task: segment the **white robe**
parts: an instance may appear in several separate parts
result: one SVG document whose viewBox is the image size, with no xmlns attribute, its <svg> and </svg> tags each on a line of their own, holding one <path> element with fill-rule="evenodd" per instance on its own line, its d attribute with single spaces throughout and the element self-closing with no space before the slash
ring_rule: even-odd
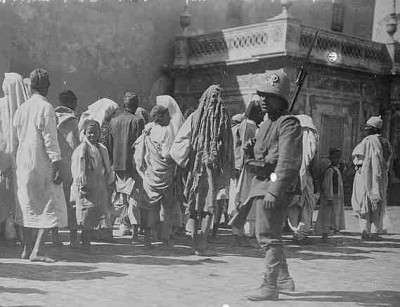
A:
<svg viewBox="0 0 400 307">
<path fill-rule="evenodd" d="M 370 211 L 369 204 L 371 201 L 371 197 L 374 196 L 379 201 L 380 205 L 378 207 L 383 212 L 380 214 L 384 215 L 386 210 L 387 202 L 388 173 L 391 157 L 386 162 L 383 156 L 383 149 L 378 135 L 369 135 L 362 140 L 355 148 L 352 153 L 353 159 L 353 163 L 362 167 L 356 172 L 353 184 L 352 205 L 354 212 L 363 218 Z M 380 225 L 380 227 L 386 227 L 381 225 Z"/>
<path fill-rule="evenodd" d="M 17 193 L 19 204 L 16 211 L 16 222 L 26 227 L 37 228 L 43 228 L 62 227 L 67 226 L 67 211 L 62 184 L 56 186 L 52 181 L 52 163 L 61 159 L 60 149 L 57 138 L 56 117 L 53 108 L 46 98 L 38 94 L 34 94 L 30 99 L 20 106 L 16 113 L 13 121 L 19 143 L 16 158 Z"/>
</svg>

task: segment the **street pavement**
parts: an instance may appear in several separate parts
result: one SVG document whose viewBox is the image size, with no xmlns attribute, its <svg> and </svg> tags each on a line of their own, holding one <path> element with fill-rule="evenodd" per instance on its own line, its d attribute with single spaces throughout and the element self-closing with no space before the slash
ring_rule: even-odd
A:
<svg viewBox="0 0 400 307">
<path fill-rule="evenodd" d="M 28 307 L 49 306 L 53 307 L 62 306 L 174 306 L 213 306 L 217 307 L 240 306 L 384 306 L 400 306 L 400 207 L 390 207 L 388 211 L 389 217 L 389 234 L 384 236 L 384 240 L 379 242 L 370 242 L 360 241 L 356 219 L 350 210 L 346 210 L 347 231 L 329 239 L 329 244 L 319 244 L 319 237 L 314 237 L 316 244 L 309 246 L 297 246 L 291 243 L 289 235 L 285 236 L 287 256 L 291 274 L 296 283 L 296 292 L 289 294 L 281 294 L 279 302 L 249 302 L 242 298 L 246 292 L 259 286 L 261 280 L 263 265 L 263 251 L 254 248 L 234 247 L 229 230 L 222 230 L 216 241 L 210 246 L 217 256 L 199 257 L 191 254 L 190 240 L 184 237 L 177 239 L 174 250 L 166 250 L 157 244 L 152 250 L 146 249 L 142 244 L 130 245 L 128 237 L 115 236 L 115 243 L 95 243 L 90 254 L 71 249 L 67 246 L 68 234 L 63 232 L 64 246 L 60 248 L 52 247 L 50 243 L 46 244 L 47 253 L 59 260 L 54 264 L 34 263 L 17 258 L 20 252 L 19 248 L 3 247 L 0 262 L 0 306 L 24 306 Z"/>
</svg>

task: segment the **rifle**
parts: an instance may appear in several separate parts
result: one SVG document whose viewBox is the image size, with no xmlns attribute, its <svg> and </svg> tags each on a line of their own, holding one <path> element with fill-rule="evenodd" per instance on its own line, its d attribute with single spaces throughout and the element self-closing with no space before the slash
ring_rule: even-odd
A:
<svg viewBox="0 0 400 307">
<path fill-rule="evenodd" d="M 314 36 L 306 57 L 302 63 L 302 64 L 298 72 L 297 78 L 296 78 L 295 82 L 297 86 L 294 93 L 290 103 L 289 111 L 291 112 L 293 109 L 299 94 L 302 86 L 307 75 L 307 71 L 306 66 L 315 43 L 319 32 L 319 30 L 317 30 Z"/>
</svg>

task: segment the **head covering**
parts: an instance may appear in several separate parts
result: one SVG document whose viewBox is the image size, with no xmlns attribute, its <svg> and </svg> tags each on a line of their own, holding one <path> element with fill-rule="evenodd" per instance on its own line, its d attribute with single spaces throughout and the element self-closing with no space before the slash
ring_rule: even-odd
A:
<svg viewBox="0 0 400 307">
<path fill-rule="evenodd" d="M 126 92 L 124 96 L 124 108 L 128 110 L 135 111 L 136 111 L 137 107 L 138 107 L 139 101 L 137 94 L 133 92 Z"/>
<path fill-rule="evenodd" d="M 67 90 L 60 93 L 59 94 L 59 100 L 62 106 L 72 107 L 74 102 L 78 101 L 77 100 L 77 98 L 75 94 L 70 90 Z"/>
<path fill-rule="evenodd" d="M 24 84 L 22 78 L 19 74 L 15 73 L 5 73 L 5 76 L 2 87 L 5 96 L 12 100 L 14 113 L 19 106 L 29 98 L 24 88 Z"/>
<path fill-rule="evenodd" d="M 30 73 L 30 87 L 35 90 L 41 94 L 47 94 L 46 92 L 48 89 L 50 85 L 50 81 L 49 76 L 46 70 L 39 68 L 41 69 L 36 69 Z"/>
<path fill-rule="evenodd" d="M 284 69 L 279 69 L 277 70 L 272 70 L 266 71 L 265 80 L 260 84 L 256 87 L 257 94 L 266 95 L 272 95 L 277 96 L 281 98 L 288 103 L 289 100 L 290 82 L 288 77 Z"/>
<path fill-rule="evenodd" d="M 144 124 L 147 124 L 149 121 L 149 112 L 145 109 L 141 107 L 138 107 L 136 110 L 135 115 L 141 118 L 142 120 L 143 118 Z"/>
<path fill-rule="evenodd" d="M 18 107 L 28 99 L 28 97 L 24 89 L 24 86 L 22 78 L 19 74 L 15 73 L 5 73 L 5 77 L 2 86 L 3 91 L 5 95 L 4 97 L 0 99 L 0 155 L 10 155 L 16 151 L 16 148 L 14 146 L 14 140 L 16 136 L 14 134 L 13 124 L 12 124 L 14 115 Z M 4 160 L 1 157 L 0 160 Z"/>
<path fill-rule="evenodd" d="M 194 129 L 192 139 L 191 137 L 192 147 L 196 152 L 195 171 L 202 164 L 210 164 L 219 171 L 222 171 L 224 164 L 230 161 L 225 161 L 224 158 L 228 149 L 232 149 L 233 145 L 229 142 L 232 140 L 230 120 L 221 97 L 223 89 L 218 85 L 212 85 L 201 95 L 199 106 L 194 115 L 193 123 Z M 221 141 L 224 140 L 222 147 L 221 145 Z"/>
<path fill-rule="evenodd" d="M 153 122 L 158 122 L 164 115 L 169 110 L 165 107 L 160 105 L 155 105 L 150 112 L 150 121 Z"/>
<path fill-rule="evenodd" d="M 88 106 L 88 110 L 82 113 L 78 126 L 80 131 L 82 132 L 85 121 L 89 119 L 93 119 L 99 122 L 100 126 L 106 121 L 108 121 L 111 117 L 118 109 L 118 104 L 111 100 L 107 98 L 103 98 Z"/>
<path fill-rule="evenodd" d="M 377 129 L 381 130 L 383 125 L 383 119 L 382 121 L 381 116 L 373 116 L 367 120 L 366 125 L 370 126 Z"/>
<path fill-rule="evenodd" d="M 180 128 L 183 124 L 184 122 L 184 118 L 182 113 L 177 102 L 171 97 L 171 96 L 167 95 L 156 96 L 156 103 L 158 106 L 162 106 L 168 109 L 169 114 L 171 119 L 169 124 L 172 140 L 174 139 Z"/>
<path fill-rule="evenodd" d="M 296 115 L 296 117 L 299 119 L 301 127 L 305 128 L 309 128 L 314 130 L 317 131 L 317 130 L 313 122 L 313 119 L 309 116 L 304 114 Z"/>
</svg>

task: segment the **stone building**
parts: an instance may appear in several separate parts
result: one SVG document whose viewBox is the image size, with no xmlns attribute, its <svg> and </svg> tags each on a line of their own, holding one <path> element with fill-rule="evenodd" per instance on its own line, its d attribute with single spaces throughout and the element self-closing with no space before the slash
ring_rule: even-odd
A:
<svg viewBox="0 0 400 307">
<path fill-rule="evenodd" d="M 122 0 L 50 0 L 2 0 L 0 4 L 0 84 L 5 71 L 15 71 L 26 77 L 35 67 L 42 66 L 50 72 L 52 84 L 49 95 L 51 101 L 56 102 L 58 92 L 65 89 L 72 89 L 78 94 L 80 111 L 100 97 L 107 97 L 119 102 L 125 90 L 135 90 L 140 96 L 142 103 L 148 108 L 155 104 L 155 96 L 159 94 L 171 93 L 173 79 L 164 73 L 164 66 L 172 64 L 174 57 L 174 38 L 180 31 L 179 14 L 183 5 L 188 2 L 192 16 L 189 34 L 203 34 L 233 27 L 256 24 L 279 14 L 281 10 L 280 0 Z M 325 29 L 331 29 L 332 25 L 347 34 L 368 39 L 372 36 L 372 24 L 375 0 L 344 0 L 338 8 L 334 23 L 332 19 L 332 0 L 295 0 L 290 10 L 294 17 L 309 25 Z"/>
<path fill-rule="evenodd" d="M 320 156 L 327 157 L 329 148 L 333 146 L 342 148 L 344 159 L 347 165 L 351 165 L 351 151 L 362 137 L 362 129 L 366 120 L 371 116 L 381 114 L 385 121 L 384 134 L 391 139 L 397 151 L 398 129 L 393 119 L 396 115 L 399 91 L 395 76 L 398 71 L 400 60 L 398 56 L 400 49 L 389 37 L 394 33 L 384 33 L 389 40 L 383 43 L 372 41 L 373 17 L 370 23 L 346 19 L 350 12 L 344 12 L 344 8 L 355 9 L 369 2 L 351 1 L 346 2 L 336 1 L 320 1 L 329 7 L 315 22 L 318 26 L 312 26 L 296 17 L 297 11 L 292 7 L 288 13 L 288 1 L 281 1 L 283 8 L 280 14 L 261 22 L 198 35 L 191 34 L 186 28 L 189 24 L 189 16 L 187 12 L 181 16 L 183 35 L 176 37 L 176 51 L 174 63 L 171 69 L 175 82 L 175 96 L 183 108 L 196 106 L 198 98 L 209 84 L 221 84 L 225 90 L 224 95 L 228 108 L 232 114 L 244 111 L 245 107 L 252 99 L 257 99 L 254 87 L 265 79 L 265 70 L 285 67 L 291 80 L 291 92 L 296 88 L 295 81 L 298 69 L 310 48 L 314 35 L 318 30 L 318 35 L 309 59 L 307 78 L 295 107 L 295 112 L 312 115 L 321 138 L 319 152 Z M 347 203 L 351 192 L 351 170 L 349 170 L 349 178 L 345 183 L 347 191 Z M 355 37 L 357 27 L 365 30 Z M 392 183 L 397 185 L 398 179 L 392 176 Z M 350 28 L 354 35 L 348 35 Z M 374 13 L 373 9 L 367 13 Z"/>
</svg>

